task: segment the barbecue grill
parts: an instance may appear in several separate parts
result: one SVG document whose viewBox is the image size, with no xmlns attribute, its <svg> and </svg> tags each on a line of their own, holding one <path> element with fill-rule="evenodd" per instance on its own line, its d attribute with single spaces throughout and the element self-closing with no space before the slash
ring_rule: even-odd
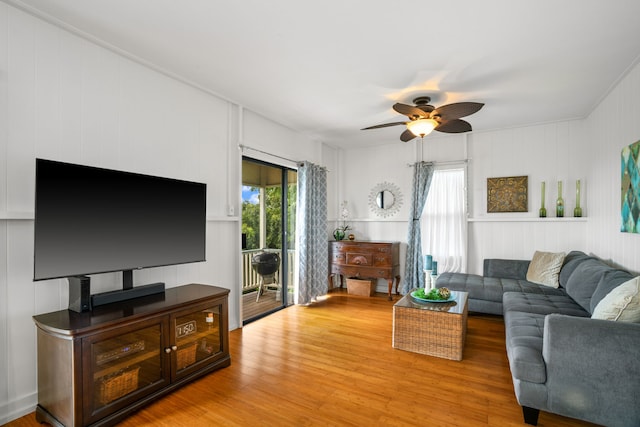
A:
<svg viewBox="0 0 640 427">
<path fill-rule="evenodd" d="M 276 275 L 280 265 L 280 256 L 274 252 L 260 252 L 252 257 L 252 267 L 260 277 L 260 281 L 256 301 L 257 303 L 264 290 L 264 285 L 272 284 L 276 284 L 278 283 Z"/>
</svg>

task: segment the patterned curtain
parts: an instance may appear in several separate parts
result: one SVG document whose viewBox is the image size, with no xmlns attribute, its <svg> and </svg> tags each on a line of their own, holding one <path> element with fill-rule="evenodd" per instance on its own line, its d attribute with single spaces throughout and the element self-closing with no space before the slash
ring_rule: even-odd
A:
<svg viewBox="0 0 640 427">
<path fill-rule="evenodd" d="M 403 280 L 402 293 L 406 294 L 411 290 L 417 288 L 424 287 L 424 279 L 423 264 L 421 242 L 421 234 L 420 221 L 422 213 L 428 194 L 434 171 L 434 166 L 428 163 L 421 162 L 414 164 L 413 190 L 410 214 L 407 240 L 408 244 L 406 255 L 405 272 L 406 280 Z"/>
<path fill-rule="evenodd" d="M 326 169 L 308 162 L 304 162 L 298 171 L 297 227 L 296 232 L 299 240 L 299 271 L 298 290 L 295 303 L 300 304 L 308 304 L 319 296 L 324 295 L 328 292 L 328 257 L 327 200 L 327 188 Z"/>
</svg>

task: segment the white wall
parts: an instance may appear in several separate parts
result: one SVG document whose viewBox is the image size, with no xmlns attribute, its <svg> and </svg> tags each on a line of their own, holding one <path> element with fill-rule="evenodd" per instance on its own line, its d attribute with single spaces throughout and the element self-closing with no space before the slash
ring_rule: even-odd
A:
<svg viewBox="0 0 640 427">
<path fill-rule="evenodd" d="M 469 139 L 469 204 L 470 210 L 468 271 L 481 274 L 483 258 L 530 259 L 535 250 L 554 251 L 586 250 L 586 233 L 589 214 L 590 184 L 587 176 L 589 169 L 589 153 L 585 148 L 583 121 L 570 121 L 542 125 L 473 134 Z M 528 213 L 487 213 L 487 177 L 528 176 Z M 575 205 L 575 181 L 581 179 L 583 215 L 587 218 L 580 220 L 572 218 Z M 555 204 L 558 180 L 563 182 L 563 196 L 565 203 L 565 219 L 555 219 Z M 545 205 L 548 218 L 540 219 L 538 214 L 541 203 L 541 181 L 546 183 Z"/>
<path fill-rule="evenodd" d="M 241 139 L 273 154 L 319 163 L 332 157 L 332 150 L 320 144 L 307 140 L 296 133 L 193 86 L 176 80 L 5 4 L 0 5 L 0 424 L 32 411 L 37 401 L 35 327 L 31 319 L 33 315 L 67 308 L 68 286 L 66 280 L 32 281 L 34 189 L 35 158 L 39 157 L 208 183 L 207 230 L 207 262 L 143 270 L 134 272 L 135 284 L 163 281 L 168 288 L 192 282 L 213 284 L 230 289 L 230 325 L 232 330 L 240 325 L 240 218 L 241 152 L 238 148 Z M 92 275 L 92 293 L 121 288 L 121 276 L 114 274 Z"/>
<path fill-rule="evenodd" d="M 459 135 L 441 136 L 435 133 L 424 139 L 405 144 L 394 139 L 382 147 L 346 150 L 340 154 L 340 184 L 330 214 L 335 223 L 340 200 L 347 200 L 354 215 L 352 220 L 357 238 L 376 240 L 397 240 L 402 242 L 406 252 L 407 219 L 412 185 L 411 168 L 405 166 L 418 160 L 447 161 L 468 158 L 469 256 L 467 272 L 481 274 L 483 258 L 503 258 L 530 259 L 535 250 L 558 251 L 582 250 L 635 272 L 640 271 L 640 235 L 620 232 L 620 153 L 622 148 L 640 139 L 640 66 L 635 65 L 586 119 Z M 487 213 L 487 178 L 528 175 L 528 213 Z M 367 208 L 367 197 L 371 188 L 381 181 L 389 181 L 399 186 L 404 196 L 403 208 L 393 218 L 376 218 Z M 566 214 L 564 219 L 554 219 L 558 180 L 562 180 Z M 583 218 L 572 218 L 575 205 L 575 181 L 581 179 Z M 540 205 L 540 184 L 546 182 L 546 206 L 548 214 L 546 219 L 537 218 Z"/>
<path fill-rule="evenodd" d="M 468 159 L 467 167 L 468 237 L 468 272 L 481 274 L 483 258 L 495 257 L 500 258 L 530 259 L 535 250 L 555 251 L 588 250 L 587 235 L 591 212 L 592 194 L 591 174 L 592 163 L 598 164 L 598 158 L 592 158 L 585 141 L 585 124 L 581 119 L 541 125 L 460 135 L 443 135 L 435 133 L 421 141 L 417 139 L 407 144 L 395 141 L 381 147 L 345 151 L 341 157 L 343 182 L 338 200 L 347 200 L 356 215 L 354 222 L 358 238 L 377 240 L 397 240 L 402 242 L 406 253 L 407 222 L 411 197 L 412 169 L 406 165 L 418 160 L 444 162 Z M 487 178 L 528 175 L 528 213 L 487 213 Z M 382 181 L 389 181 L 399 186 L 404 196 L 404 203 L 400 212 L 392 218 L 380 219 L 368 210 L 367 199 L 371 187 Z M 567 214 L 563 220 L 554 219 L 558 179 L 563 181 L 563 193 Z M 582 203 L 584 219 L 572 219 L 575 198 L 575 182 L 578 178 L 583 183 Z M 541 180 L 546 182 L 546 206 L 549 217 L 543 220 L 538 218 Z"/>
<path fill-rule="evenodd" d="M 340 184 L 329 200 L 329 214 L 331 226 L 335 227 L 340 224 L 339 210 L 341 201 L 347 201 L 350 214 L 348 223 L 352 228 L 357 240 L 401 241 L 400 259 L 401 269 L 401 278 L 405 277 L 404 265 L 406 256 L 408 223 L 412 196 L 413 164 L 418 160 L 442 162 L 463 160 L 465 156 L 465 147 L 466 137 L 459 135 L 443 135 L 433 134 L 423 140 L 416 139 L 407 143 L 401 142 L 398 138 L 401 128 L 389 144 L 361 149 L 342 150 L 338 157 L 339 166 L 333 175 Z M 402 201 L 400 210 L 392 216 L 379 217 L 369 208 L 369 195 L 376 185 L 385 182 L 395 184 L 400 190 Z M 379 279 L 377 287 L 378 292 L 387 292 L 387 282 Z"/>
<path fill-rule="evenodd" d="M 341 186 L 334 202 L 333 219 L 337 219 L 339 202 L 346 199 L 353 215 L 353 224 L 357 238 L 372 240 L 396 240 L 402 242 L 402 276 L 404 277 L 404 262 L 413 170 L 408 165 L 420 160 L 444 163 L 467 159 L 468 237 L 469 252 L 467 272 L 482 273 L 482 259 L 490 257 L 530 259 L 535 250 L 568 251 L 575 249 L 587 250 L 586 231 L 588 220 L 568 218 L 557 220 L 553 218 L 558 179 L 563 181 L 565 203 L 568 216 L 572 216 L 575 197 L 575 179 L 581 179 L 583 188 L 582 203 L 584 215 L 589 215 L 589 151 L 584 146 L 584 125 L 582 121 L 566 121 L 551 124 L 460 135 L 431 134 L 422 141 L 418 139 L 408 143 L 393 140 L 387 145 L 364 149 L 345 150 L 340 157 Z M 486 204 L 487 178 L 528 175 L 529 188 L 528 213 L 488 213 Z M 368 195 L 373 185 L 384 181 L 396 184 L 403 194 L 403 206 L 399 213 L 389 218 L 377 218 L 368 208 Z M 540 205 L 540 183 L 546 181 L 546 205 L 550 218 L 541 221 L 537 216 Z M 384 284 L 379 282 L 378 289 L 382 291 Z"/>
<path fill-rule="evenodd" d="M 585 144 L 591 161 L 588 175 L 589 183 L 589 217 L 587 239 L 587 250 L 606 260 L 636 272 L 640 272 L 640 234 L 620 233 L 621 219 L 621 152 L 622 148 L 640 140 L 640 65 L 636 64 L 586 120 L 585 133 L 588 137 Z"/>
</svg>

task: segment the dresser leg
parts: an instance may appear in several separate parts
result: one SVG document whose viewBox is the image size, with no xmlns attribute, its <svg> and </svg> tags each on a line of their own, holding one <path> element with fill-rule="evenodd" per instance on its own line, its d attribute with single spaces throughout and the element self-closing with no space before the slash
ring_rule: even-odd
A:
<svg viewBox="0 0 640 427">
<path fill-rule="evenodd" d="M 392 295 L 393 281 L 393 277 L 392 279 L 388 279 L 388 300 L 391 301 L 393 300 Z M 397 287 L 396 289 L 396 294 L 397 292 Z"/>
<path fill-rule="evenodd" d="M 400 275 L 396 275 L 398 276 L 395 276 L 396 281 L 395 286 L 395 291 L 396 295 L 400 295 L 399 294 L 398 290 L 401 278 Z"/>
</svg>

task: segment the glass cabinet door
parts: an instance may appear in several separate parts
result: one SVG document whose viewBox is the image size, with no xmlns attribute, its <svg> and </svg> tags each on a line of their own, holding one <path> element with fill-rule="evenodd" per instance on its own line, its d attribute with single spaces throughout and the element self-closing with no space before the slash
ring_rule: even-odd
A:
<svg viewBox="0 0 640 427">
<path fill-rule="evenodd" d="M 126 404 L 131 397 L 148 393 L 161 387 L 170 379 L 164 365 L 166 359 L 162 344 L 164 324 L 161 317 L 155 320 L 133 325 L 126 331 L 118 330 L 113 337 L 110 332 L 83 339 L 83 355 L 85 371 L 91 375 L 85 375 L 84 386 L 88 392 L 84 393 L 85 416 L 89 415 L 89 420 L 98 419 Z"/>
<path fill-rule="evenodd" d="M 209 362 L 211 358 L 222 354 L 221 319 L 221 306 L 217 305 L 177 315 L 172 319 L 175 333 L 174 338 L 175 342 L 174 357 L 175 374 L 179 375 L 187 372 L 193 367 L 205 360 Z"/>
</svg>

